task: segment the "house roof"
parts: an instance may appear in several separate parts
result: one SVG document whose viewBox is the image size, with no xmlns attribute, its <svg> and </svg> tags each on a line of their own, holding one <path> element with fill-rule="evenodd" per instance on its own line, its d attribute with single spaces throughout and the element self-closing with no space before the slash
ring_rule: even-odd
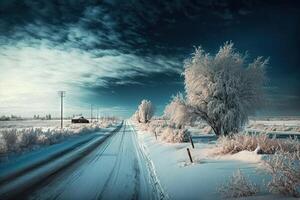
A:
<svg viewBox="0 0 300 200">
<path fill-rule="evenodd" d="M 82 116 L 76 116 L 71 119 L 84 119 L 84 117 Z"/>
</svg>

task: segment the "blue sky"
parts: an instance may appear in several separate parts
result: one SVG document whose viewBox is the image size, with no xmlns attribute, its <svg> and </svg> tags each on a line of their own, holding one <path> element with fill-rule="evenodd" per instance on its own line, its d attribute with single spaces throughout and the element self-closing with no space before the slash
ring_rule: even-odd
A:
<svg viewBox="0 0 300 200">
<path fill-rule="evenodd" d="M 63 1 L 45 0 L 37 1 L 27 0 L 21 1 L 1 0 L 0 8 L 0 114 L 14 114 L 26 116 L 49 113 L 59 115 L 59 103 L 58 90 L 66 90 L 65 107 L 66 115 L 88 113 L 90 104 L 99 107 L 101 115 L 117 115 L 128 116 L 132 114 L 141 100 L 146 97 L 154 102 L 159 115 L 172 95 L 184 90 L 182 73 L 184 60 L 190 56 L 195 46 L 200 46 L 214 54 L 225 41 L 233 41 L 237 49 L 243 52 L 248 50 L 249 60 L 257 56 L 270 57 L 270 64 L 267 70 L 268 82 L 265 88 L 266 94 L 266 104 L 258 114 L 263 115 L 300 115 L 300 69 L 299 65 L 300 45 L 300 5 L 295 1 L 224 1 L 218 0 L 196 1 L 192 0 L 160 1 L 145 1 L 141 0 L 121 1 L 69 0 Z"/>
</svg>

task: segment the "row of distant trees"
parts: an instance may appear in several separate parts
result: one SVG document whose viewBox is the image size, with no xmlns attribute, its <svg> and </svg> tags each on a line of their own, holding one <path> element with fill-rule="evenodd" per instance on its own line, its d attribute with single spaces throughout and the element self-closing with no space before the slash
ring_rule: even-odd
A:
<svg viewBox="0 0 300 200">
<path fill-rule="evenodd" d="M 9 116 L 3 115 L 0 117 L 0 121 L 4 121 L 15 120 L 20 120 L 23 118 L 20 116 L 13 115 Z"/>
<path fill-rule="evenodd" d="M 34 114 L 33 119 L 42 119 L 51 120 L 52 118 L 51 114 L 48 114 L 44 117 L 40 117 L 39 115 L 35 115 Z"/>
<path fill-rule="evenodd" d="M 263 98 L 263 88 L 265 81 L 265 71 L 268 60 L 261 57 L 255 59 L 249 64 L 247 54 L 238 53 L 234 48 L 232 42 L 228 42 L 220 47 L 218 54 L 212 55 L 205 52 L 201 47 L 197 48 L 190 58 L 184 62 L 184 73 L 185 95 L 179 93 L 171 98 L 170 102 L 166 107 L 164 111 L 164 118 L 169 120 L 174 127 L 179 128 L 183 128 L 187 123 L 191 123 L 198 120 L 204 120 L 213 130 L 217 136 L 237 133 L 244 125 L 248 121 L 248 116 L 252 113 L 261 105 Z M 147 100 L 143 100 L 137 110 L 133 117 L 139 122 L 146 123 L 150 120 L 154 113 L 154 107 L 151 102 Z"/>
<path fill-rule="evenodd" d="M 25 119 L 20 116 L 13 115 L 9 116 L 3 115 L 0 117 L 0 121 L 5 121 L 18 120 L 22 120 Z M 44 118 L 44 116 L 42 117 L 38 115 L 34 115 L 33 118 L 34 119 L 42 119 L 51 120 L 52 118 L 51 114 L 47 114 Z"/>
</svg>

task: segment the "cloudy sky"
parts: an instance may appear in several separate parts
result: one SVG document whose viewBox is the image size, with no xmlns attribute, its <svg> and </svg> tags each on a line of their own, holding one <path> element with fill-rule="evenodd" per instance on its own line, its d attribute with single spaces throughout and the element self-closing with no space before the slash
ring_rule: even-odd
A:
<svg viewBox="0 0 300 200">
<path fill-rule="evenodd" d="M 184 59 L 188 58 L 196 46 L 201 46 L 206 50 L 214 54 L 225 41 L 233 41 L 237 49 L 243 52 L 248 51 L 249 59 L 259 56 L 270 57 L 270 63 L 267 73 L 269 80 L 266 86 L 266 107 L 258 114 L 269 115 L 300 115 L 300 7 L 298 1 L 276 0 L 254 1 L 248 0 L 234 1 L 208 0 L 204 1 L 190 0 L 162 1 L 150 0 L 44 0 L 0 0 L 0 114 L 14 114 L 26 116 L 49 113 L 59 115 L 59 103 L 58 90 L 66 90 L 65 107 L 67 115 L 87 113 L 91 104 L 99 108 L 102 115 L 117 115 L 130 116 L 140 101 L 144 98 L 152 100 L 156 106 L 159 115 L 171 95 L 184 90 L 182 72 Z"/>
</svg>

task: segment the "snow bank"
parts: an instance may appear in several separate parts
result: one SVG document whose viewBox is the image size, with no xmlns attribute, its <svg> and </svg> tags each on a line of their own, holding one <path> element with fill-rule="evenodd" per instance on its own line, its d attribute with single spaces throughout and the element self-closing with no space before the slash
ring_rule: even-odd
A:
<svg viewBox="0 0 300 200">
<path fill-rule="evenodd" d="M 145 147 L 146 154 L 153 163 L 157 176 L 164 190 L 168 195 L 172 199 L 222 199 L 221 195 L 217 190 L 220 184 L 230 176 L 235 171 L 239 168 L 246 175 L 250 177 L 251 181 L 256 183 L 258 186 L 262 184 L 261 180 L 266 176 L 262 173 L 258 175 L 256 174 L 257 164 L 244 159 L 244 163 L 233 159 L 223 159 L 215 156 L 215 144 L 201 143 L 195 143 L 195 149 L 192 149 L 190 143 L 166 143 L 160 140 L 156 140 L 155 136 L 146 131 L 139 131 L 137 132 L 139 143 Z M 186 148 L 190 148 L 190 149 L 194 163 L 190 163 Z M 240 156 L 242 158 L 242 152 Z"/>
<path fill-rule="evenodd" d="M 258 163 L 262 162 L 263 158 L 263 155 L 259 154 L 256 153 L 258 152 L 253 151 L 249 151 L 245 150 L 234 154 L 229 154 L 220 156 L 216 156 L 217 159 L 228 160 L 235 160 L 242 161 L 250 163 Z"/>
</svg>

